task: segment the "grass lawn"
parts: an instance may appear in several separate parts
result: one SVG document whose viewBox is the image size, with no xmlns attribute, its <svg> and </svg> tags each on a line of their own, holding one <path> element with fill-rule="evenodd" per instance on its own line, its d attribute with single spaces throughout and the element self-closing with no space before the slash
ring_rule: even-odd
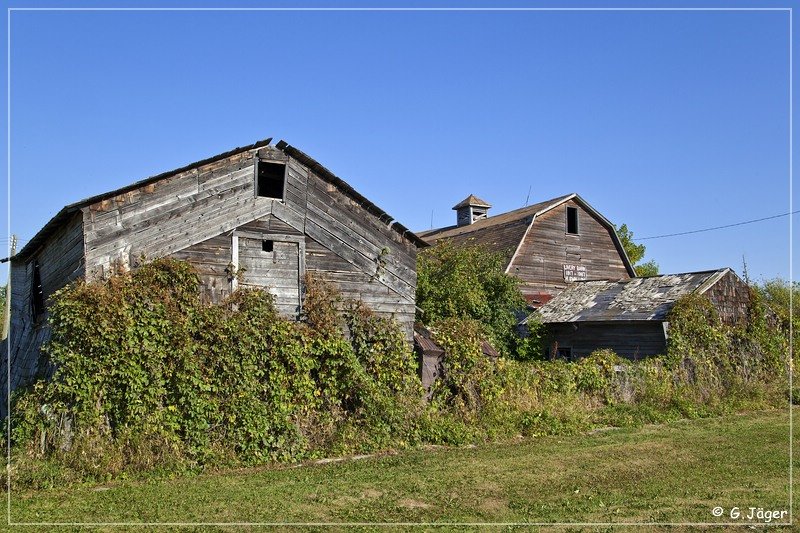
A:
<svg viewBox="0 0 800 533">
<path fill-rule="evenodd" d="M 119 483 L 38 492 L 12 491 L 11 504 L 12 522 L 262 522 L 666 522 L 747 522 L 750 507 L 778 510 L 789 510 L 788 412 L 771 411 L 716 419 L 695 420 L 634 429 L 617 429 L 576 436 L 544 438 L 469 448 L 434 448 L 333 463 L 237 470 L 178 479 Z M 731 507 L 741 507 L 742 517 L 733 521 L 729 514 Z M 717 505 L 725 508 L 722 518 L 712 516 L 711 509 Z"/>
</svg>

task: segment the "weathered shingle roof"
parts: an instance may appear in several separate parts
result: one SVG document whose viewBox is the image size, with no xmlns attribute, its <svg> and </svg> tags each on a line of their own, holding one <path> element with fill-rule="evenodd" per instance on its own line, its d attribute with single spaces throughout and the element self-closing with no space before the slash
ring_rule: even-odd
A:
<svg viewBox="0 0 800 533">
<path fill-rule="evenodd" d="M 458 244 L 472 243 L 478 245 L 491 252 L 504 253 L 508 262 L 525 234 L 528 227 L 533 220 L 534 216 L 568 199 L 571 195 L 566 195 L 487 218 L 479 220 L 470 225 L 460 226 L 452 226 L 431 230 L 416 232 L 419 236 L 429 243 L 433 244 L 441 239 L 447 239 Z"/>
<path fill-rule="evenodd" d="M 102 200 L 115 197 L 127 192 L 201 166 L 233 156 L 246 151 L 268 146 L 273 138 L 268 138 L 243 147 L 238 147 L 231 150 L 191 164 L 137 181 L 123 187 L 93 196 L 68 205 L 61 209 L 14 257 L 22 259 L 35 252 L 44 241 L 81 209 Z M 339 178 L 312 158 L 282 140 L 275 146 L 310 168 L 323 179 L 333 184 L 368 211 L 419 247 L 424 247 L 428 244 L 373 203 L 364 197 L 343 180 Z"/>
<path fill-rule="evenodd" d="M 616 281 L 587 281 L 574 283 L 560 294 L 541 307 L 536 313 L 543 323 L 613 321 L 663 320 L 679 298 L 693 292 L 703 293 L 731 270 L 726 269 L 689 273 L 657 276 Z"/>
<path fill-rule="evenodd" d="M 493 207 L 489 203 L 471 194 L 469 196 L 454 206 L 452 209 L 456 210 L 465 207 L 471 206 L 486 207 L 488 208 Z"/>
</svg>

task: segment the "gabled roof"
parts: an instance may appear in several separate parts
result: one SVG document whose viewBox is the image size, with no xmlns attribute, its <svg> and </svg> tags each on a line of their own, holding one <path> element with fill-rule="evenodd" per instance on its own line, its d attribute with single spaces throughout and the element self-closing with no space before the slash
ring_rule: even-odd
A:
<svg viewBox="0 0 800 533">
<path fill-rule="evenodd" d="M 724 269 L 678 274 L 664 275 L 615 281 L 584 281 L 573 283 L 565 290 L 537 310 L 535 314 L 545 323 L 665 320 L 668 313 L 679 298 L 691 293 L 702 294 L 719 281 L 723 276 L 732 271 L 729 267 Z"/>
<path fill-rule="evenodd" d="M 507 266 L 511 261 L 528 230 L 535 222 L 536 218 L 568 201 L 573 200 L 584 208 L 609 230 L 616 247 L 619 251 L 629 275 L 636 276 L 634 271 L 616 232 L 614 225 L 577 194 L 573 193 L 479 220 L 469 225 L 459 226 L 455 225 L 442 228 L 416 232 L 420 237 L 432 245 L 445 238 L 459 244 L 472 243 L 492 252 L 504 254 Z"/>
<path fill-rule="evenodd" d="M 83 208 L 100 201 L 112 198 L 141 187 L 202 166 L 248 151 L 268 146 L 273 138 L 268 138 L 249 145 L 235 148 L 212 157 L 195 162 L 188 165 L 143 179 L 120 188 L 90 197 L 68 205 L 61 209 L 14 257 L 23 259 L 35 252 L 44 241 Z M 307 166 L 323 179 L 334 185 L 369 212 L 419 247 L 426 247 L 428 244 L 373 203 L 364 197 L 343 180 L 336 176 L 312 158 L 282 140 L 275 146 Z"/>
<path fill-rule="evenodd" d="M 488 208 L 493 207 L 489 203 L 471 194 L 469 196 L 457 204 L 451 209 L 456 210 L 465 207 L 473 206 L 478 207 L 484 207 Z"/>
</svg>

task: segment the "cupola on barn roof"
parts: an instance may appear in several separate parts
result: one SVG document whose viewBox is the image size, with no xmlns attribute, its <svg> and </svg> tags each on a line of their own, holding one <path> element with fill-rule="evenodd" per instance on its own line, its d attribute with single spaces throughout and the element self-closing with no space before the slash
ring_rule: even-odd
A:
<svg viewBox="0 0 800 533">
<path fill-rule="evenodd" d="M 469 195 L 469 196 L 457 204 L 451 209 L 456 210 L 466 207 L 482 207 L 489 208 L 493 206 L 487 202 L 479 198 L 472 194 Z"/>
</svg>

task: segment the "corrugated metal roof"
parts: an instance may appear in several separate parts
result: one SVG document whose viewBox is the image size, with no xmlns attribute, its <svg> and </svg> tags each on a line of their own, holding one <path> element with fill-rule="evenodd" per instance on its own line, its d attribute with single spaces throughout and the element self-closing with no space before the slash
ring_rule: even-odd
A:
<svg viewBox="0 0 800 533">
<path fill-rule="evenodd" d="M 702 293 L 712 286 L 731 269 L 725 268 L 717 270 L 657 276 L 616 281 L 592 281 L 576 282 L 535 312 L 544 323 L 623 321 L 654 320 L 663 320 L 679 298 L 693 292 Z"/>
<path fill-rule="evenodd" d="M 44 241 L 81 209 L 102 200 L 108 199 L 152 183 L 168 178 L 172 176 L 246 151 L 268 146 L 273 138 L 268 138 L 243 147 L 239 147 L 203 160 L 140 180 L 120 188 L 93 196 L 68 205 L 61 209 L 13 258 L 23 259 L 35 252 Z M 333 184 L 364 208 L 418 247 L 428 247 L 427 243 L 359 193 L 343 180 L 334 175 L 330 171 L 302 152 L 282 140 L 275 146 L 312 169 L 323 179 Z"/>
</svg>

